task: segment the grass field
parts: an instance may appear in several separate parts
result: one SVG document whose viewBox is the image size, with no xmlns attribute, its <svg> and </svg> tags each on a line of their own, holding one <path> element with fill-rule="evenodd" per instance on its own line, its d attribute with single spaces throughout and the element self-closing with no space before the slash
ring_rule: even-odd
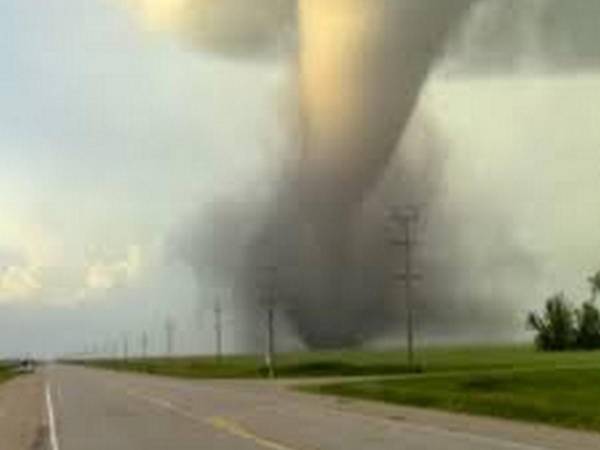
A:
<svg viewBox="0 0 600 450">
<path fill-rule="evenodd" d="M 9 364 L 4 363 L 0 361 L 0 383 L 7 381 L 15 376 L 14 370 L 12 368 Z"/>
<path fill-rule="evenodd" d="M 223 358 L 219 363 L 214 358 L 200 357 L 187 357 L 132 359 L 126 361 L 112 359 L 84 361 L 78 361 L 85 365 L 115 370 L 134 371 L 151 374 L 191 378 L 264 378 L 268 374 L 261 358 L 248 356 L 231 356 Z M 319 353 L 315 354 L 303 353 L 282 355 L 277 359 L 276 372 L 278 377 L 292 378 L 297 377 L 307 377 L 389 375 L 413 373 L 420 371 L 420 369 L 411 368 L 401 361 L 397 362 L 391 358 L 362 358 L 357 355 L 352 355 L 344 353 Z"/>
<path fill-rule="evenodd" d="M 505 371 L 482 373 L 455 373 L 438 376 L 419 376 L 406 379 L 352 382 L 328 385 L 305 387 L 301 389 L 324 394 L 374 400 L 420 407 L 441 409 L 451 411 L 484 415 L 544 423 L 566 427 L 600 431 L 600 367 L 576 369 L 570 368 L 541 369 L 518 371 Z"/>
<path fill-rule="evenodd" d="M 528 346 L 477 347 L 430 348 L 419 351 L 417 368 L 411 368 L 405 364 L 406 357 L 404 352 L 376 352 L 352 351 L 291 353 L 279 355 L 277 359 L 277 375 L 281 377 L 312 377 L 394 375 L 414 373 L 487 371 L 500 369 L 551 368 L 566 366 L 580 366 L 600 365 L 600 353 L 588 352 L 541 353 Z M 203 357 L 191 357 L 130 359 L 126 361 L 113 359 L 99 359 L 80 362 L 89 365 L 117 370 L 126 370 L 163 375 L 193 378 L 255 378 L 264 376 L 266 372 L 261 358 L 257 356 L 229 356 L 216 363 L 215 358 Z"/>
</svg>

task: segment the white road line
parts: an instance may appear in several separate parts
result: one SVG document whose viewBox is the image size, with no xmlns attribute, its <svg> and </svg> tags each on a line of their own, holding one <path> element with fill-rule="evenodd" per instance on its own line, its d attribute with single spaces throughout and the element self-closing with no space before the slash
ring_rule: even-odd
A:
<svg viewBox="0 0 600 450">
<path fill-rule="evenodd" d="M 53 406 L 52 399 L 50 384 L 46 382 L 45 392 L 46 402 L 48 421 L 48 429 L 50 445 L 52 450 L 59 450 L 58 440 L 56 430 L 56 425 Z"/>
</svg>

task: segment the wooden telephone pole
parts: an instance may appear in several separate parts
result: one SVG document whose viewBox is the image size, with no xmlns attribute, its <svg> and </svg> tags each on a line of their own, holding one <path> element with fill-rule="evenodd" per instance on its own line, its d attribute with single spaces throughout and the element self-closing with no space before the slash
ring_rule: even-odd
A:
<svg viewBox="0 0 600 450">
<path fill-rule="evenodd" d="M 168 357 L 173 354 L 174 339 L 175 328 L 176 326 L 174 321 L 171 317 L 167 317 L 165 324 L 166 351 Z"/>
<path fill-rule="evenodd" d="M 148 335 L 146 331 L 143 331 L 140 339 L 141 349 L 141 354 L 144 359 L 148 356 Z"/>
<path fill-rule="evenodd" d="M 266 298 L 266 344 L 265 361 L 267 368 L 269 378 L 276 378 L 275 367 L 275 299 L 276 293 L 275 291 L 276 275 L 277 270 L 275 266 L 268 266 L 264 268 L 266 276 L 266 285 L 264 294 Z"/>
<path fill-rule="evenodd" d="M 223 331 L 222 320 L 222 309 L 221 305 L 219 301 L 217 301 L 214 308 L 215 324 L 215 357 L 217 362 L 220 363 L 222 359 L 222 335 Z"/>
<path fill-rule="evenodd" d="M 392 236 L 390 243 L 392 246 L 404 249 L 404 262 L 402 272 L 394 272 L 394 281 L 402 283 L 404 289 L 406 312 L 407 350 L 408 364 L 412 367 L 414 364 L 414 306 L 413 302 L 414 290 L 413 288 L 415 283 L 422 280 L 422 275 L 415 272 L 414 265 L 414 250 L 417 244 L 414 229 L 419 221 L 419 208 L 413 206 L 402 208 L 393 208 L 390 214 L 390 218 L 395 230 L 400 229 L 401 237 Z"/>
</svg>

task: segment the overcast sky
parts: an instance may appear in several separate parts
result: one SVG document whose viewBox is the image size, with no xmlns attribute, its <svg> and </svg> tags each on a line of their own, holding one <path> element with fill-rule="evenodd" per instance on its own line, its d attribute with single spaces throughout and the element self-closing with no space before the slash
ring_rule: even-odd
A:
<svg viewBox="0 0 600 450">
<path fill-rule="evenodd" d="M 163 331 L 163 322 L 169 314 L 181 324 L 180 350 L 209 350 L 212 346 L 210 311 L 217 287 L 208 285 L 199 288 L 190 270 L 169 251 L 172 234 L 193 215 L 211 203 L 231 199 L 244 200 L 268 162 L 264 148 L 276 131 L 281 72 L 267 62 L 233 62 L 185 48 L 173 34 L 146 32 L 125 7 L 111 0 L 0 0 L 0 279 L 0 354 L 77 351 L 88 345 L 112 343 L 126 331 L 136 340 L 143 329 L 149 331 L 158 347 Z M 425 93 L 423 110 L 434 118 L 450 141 L 444 201 L 462 209 L 476 231 L 479 204 L 494 204 L 494 213 L 506 218 L 525 247 L 543 260 L 543 278 L 532 283 L 532 292 L 540 296 L 558 289 L 582 293 L 586 274 L 600 267 L 600 150 L 597 106 L 600 101 L 600 76 L 583 74 L 501 75 L 433 81 Z M 226 320 L 240 320 L 230 309 Z"/>
<path fill-rule="evenodd" d="M 0 1 L 0 237 L 0 352 L 81 347 L 83 332 L 91 342 L 120 334 L 119 326 L 137 331 L 151 326 L 162 333 L 162 322 L 167 313 L 180 314 L 198 295 L 190 272 L 168 253 L 167 237 L 179 223 L 206 203 L 233 194 L 261 156 L 255 150 L 267 134 L 261 130 L 270 117 L 275 75 L 262 65 L 245 64 L 245 68 L 185 50 L 170 34 L 153 35 L 144 31 L 126 8 L 114 1 L 38 0 Z"/>
</svg>

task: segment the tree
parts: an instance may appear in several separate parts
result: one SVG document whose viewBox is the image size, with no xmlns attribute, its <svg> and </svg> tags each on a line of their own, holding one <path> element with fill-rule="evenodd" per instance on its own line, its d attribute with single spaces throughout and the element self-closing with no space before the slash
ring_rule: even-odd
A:
<svg viewBox="0 0 600 450">
<path fill-rule="evenodd" d="M 582 349 L 590 350 L 600 348 L 600 312 L 593 301 L 583 302 L 582 308 L 576 311 L 577 326 L 576 347 Z"/>
<path fill-rule="evenodd" d="M 600 271 L 598 271 L 592 276 L 588 278 L 588 282 L 589 282 L 591 290 L 591 301 L 595 301 L 597 297 L 600 292 Z"/>
<path fill-rule="evenodd" d="M 535 341 L 538 348 L 542 350 L 559 351 L 563 351 L 572 348 L 576 342 L 577 336 L 574 317 L 575 315 L 564 294 L 560 293 L 553 296 L 546 301 L 545 308 L 542 314 L 535 312 L 531 312 L 528 316 L 527 322 L 530 328 L 534 329 L 537 333 Z"/>
</svg>

